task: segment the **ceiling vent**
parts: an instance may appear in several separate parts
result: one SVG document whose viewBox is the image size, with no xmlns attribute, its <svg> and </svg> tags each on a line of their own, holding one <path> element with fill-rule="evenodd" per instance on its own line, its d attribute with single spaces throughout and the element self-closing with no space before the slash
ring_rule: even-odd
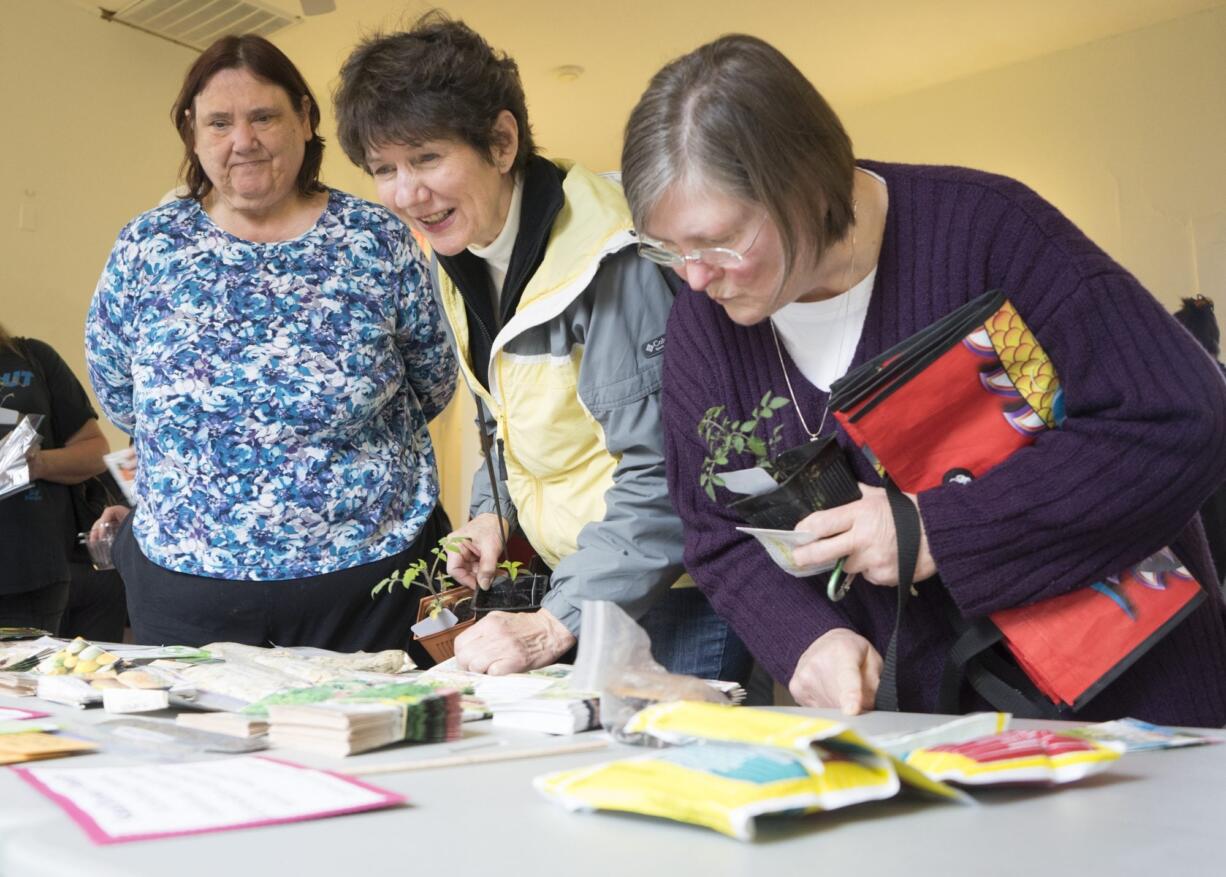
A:
<svg viewBox="0 0 1226 877">
<path fill-rule="evenodd" d="M 300 22 L 300 18 L 254 0 L 137 0 L 125 4 L 117 10 L 101 9 L 103 18 L 197 50 L 203 50 L 220 37 L 232 34 L 254 34 L 267 37 Z"/>
</svg>

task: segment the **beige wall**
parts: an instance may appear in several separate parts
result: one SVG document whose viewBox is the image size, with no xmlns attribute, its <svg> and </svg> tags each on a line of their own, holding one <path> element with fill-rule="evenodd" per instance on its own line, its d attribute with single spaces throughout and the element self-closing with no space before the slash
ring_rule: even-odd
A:
<svg viewBox="0 0 1226 877">
<path fill-rule="evenodd" d="M 0 319 L 12 333 L 37 337 L 52 344 L 84 382 L 83 325 L 90 298 L 118 231 L 133 215 L 153 205 L 173 184 L 181 151 L 168 117 L 177 84 L 195 55 L 188 50 L 106 22 L 64 3 L 47 0 L 5 0 L 0 35 L 0 102 L 4 119 L 3 158 L 0 162 Z M 126 437 L 106 424 L 112 446 L 126 446 Z M 19 216 L 24 212 L 30 229 L 19 228 Z"/>
<path fill-rule="evenodd" d="M 1180 295 L 1197 290 L 1226 299 L 1226 8 L 1220 8 L 868 106 L 840 107 L 861 155 L 894 160 L 967 164 L 1017 176 L 1055 202 L 1172 308 Z M 41 337 L 54 345 L 83 378 L 82 326 L 90 295 L 117 231 L 130 217 L 153 204 L 173 184 L 180 148 L 167 116 L 178 82 L 195 55 L 187 50 L 100 20 L 63 0 L 5 0 L 5 22 L 0 31 L 0 102 L 7 122 L 0 172 L 0 320 L 13 332 Z M 471 405 L 461 405 L 436 423 L 447 508 L 462 517 L 476 457 Z M 331 50 L 312 53 L 303 28 L 287 32 L 281 43 L 301 65 L 326 109 L 340 56 Z M 349 165 L 332 138 L 324 179 L 367 197 L 374 195 L 367 180 Z M 534 117 L 545 122 L 566 111 L 544 94 L 530 95 Z M 605 153 L 570 156 L 603 169 L 608 163 Z M 21 210 L 34 219 L 32 231 L 17 228 Z M 113 444 L 122 441 L 119 432 L 107 427 Z M 334 134 L 326 111 L 324 134 Z"/>
<path fill-rule="evenodd" d="M 1200 291 L 1219 300 L 1226 314 L 1226 9 L 1221 8 L 842 113 L 860 155 L 886 159 L 974 166 L 1018 177 L 1057 205 L 1172 310 L 1181 296 Z"/>
</svg>

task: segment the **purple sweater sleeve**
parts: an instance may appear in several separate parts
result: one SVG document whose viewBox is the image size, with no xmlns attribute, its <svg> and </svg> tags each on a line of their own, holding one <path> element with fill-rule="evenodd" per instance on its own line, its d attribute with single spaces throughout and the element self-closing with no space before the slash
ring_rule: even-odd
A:
<svg viewBox="0 0 1226 877">
<path fill-rule="evenodd" d="M 990 286 L 1005 289 L 1054 362 L 1063 385 L 1067 419 L 1061 429 L 1050 432 L 969 486 L 948 485 L 920 494 L 920 511 L 942 580 L 964 616 L 976 616 L 1063 593 L 1110 575 L 1171 543 L 1226 474 L 1226 384 L 1211 360 L 1138 282 L 1093 245 L 1068 220 L 1020 184 L 1015 185 L 1008 211 L 991 197 L 980 204 L 979 227 L 992 229 L 985 244 Z"/>
<path fill-rule="evenodd" d="M 709 406 L 727 404 L 736 394 L 722 382 L 729 378 L 725 363 L 711 361 L 710 357 L 727 357 L 732 346 L 718 335 L 740 329 L 701 318 L 706 308 L 701 296 L 685 290 L 679 295 L 668 324 L 663 399 L 663 419 L 669 494 L 685 526 L 685 560 L 687 569 L 719 614 L 724 617 L 775 679 L 787 683 L 804 649 L 822 634 L 837 627 L 854 627 L 810 580 L 794 578 L 774 565 L 756 541 L 734 529 L 744 523 L 720 504 L 711 501 L 699 486 L 699 473 L 707 451 L 697 432 L 697 424 Z"/>
</svg>

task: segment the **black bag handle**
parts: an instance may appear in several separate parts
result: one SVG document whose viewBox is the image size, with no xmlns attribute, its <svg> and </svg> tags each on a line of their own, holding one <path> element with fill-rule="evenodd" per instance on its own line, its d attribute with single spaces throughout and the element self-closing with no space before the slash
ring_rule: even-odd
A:
<svg viewBox="0 0 1226 877">
<path fill-rule="evenodd" d="M 962 632 L 952 646 L 943 672 L 938 709 L 944 713 L 961 714 L 961 694 L 963 683 L 967 683 L 995 709 L 1009 712 L 1020 718 L 1060 719 L 1068 717 L 1067 712 L 1058 707 L 1044 696 L 1017 665 L 1001 654 L 997 647 L 1003 642 L 1003 633 L 989 618 L 978 618 L 968 624 L 959 616 L 952 619 L 955 629 L 962 628 Z"/>
</svg>

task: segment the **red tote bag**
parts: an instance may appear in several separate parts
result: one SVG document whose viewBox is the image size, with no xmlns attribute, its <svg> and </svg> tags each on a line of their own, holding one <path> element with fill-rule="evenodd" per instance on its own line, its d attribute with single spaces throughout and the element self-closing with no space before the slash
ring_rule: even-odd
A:
<svg viewBox="0 0 1226 877">
<path fill-rule="evenodd" d="M 1063 418 L 1062 394 L 1055 368 L 1023 320 L 1001 292 L 984 295 L 847 375 L 832 387 L 832 411 L 879 473 L 912 494 L 950 482 L 974 480 L 1031 443 L 1046 430 L 1058 428 Z M 1027 606 L 1000 611 L 989 616 L 1014 659 L 1035 687 L 1057 707 L 1081 708 L 1197 606 L 1205 590 L 1167 548 L 1106 580 Z"/>
</svg>

